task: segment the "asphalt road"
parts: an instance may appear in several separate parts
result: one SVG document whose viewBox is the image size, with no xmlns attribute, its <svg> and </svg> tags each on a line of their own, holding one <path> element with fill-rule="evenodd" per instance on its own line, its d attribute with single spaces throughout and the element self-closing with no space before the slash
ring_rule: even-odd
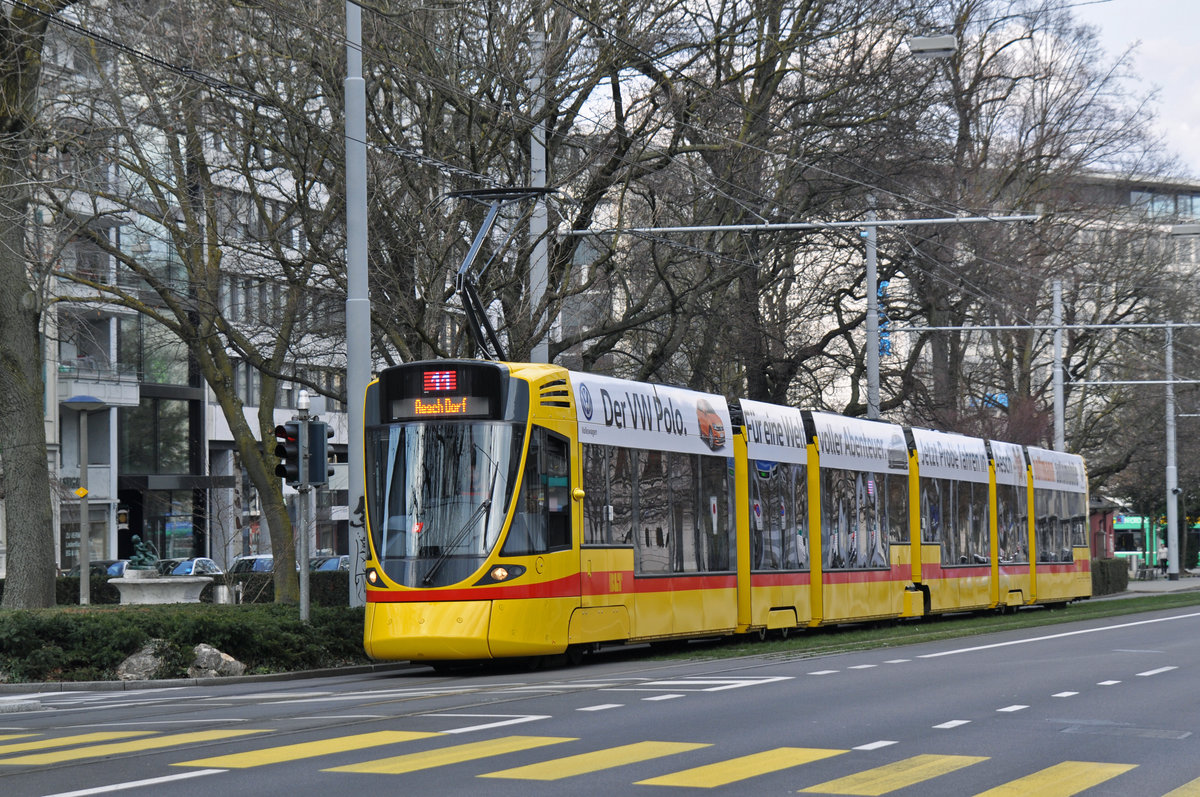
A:
<svg viewBox="0 0 1200 797">
<path fill-rule="evenodd" d="M 214 795 L 472 794 L 494 796 L 667 794 L 687 790 L 716 794 L 991 795 L 1200 795 L 1200 610 L 1182 609 L 881 650 L 807 659 L 791 654 L 712 661 L 663 662 L 634 655 L 603 656 L 581 667 L 539 671 L 497 670 L 448 679 L 418 668 L 385 674 L 120 692 L 68 692 L 4 697 L 0 704 L 0 796 L 79 794 Z"/>
</svg>

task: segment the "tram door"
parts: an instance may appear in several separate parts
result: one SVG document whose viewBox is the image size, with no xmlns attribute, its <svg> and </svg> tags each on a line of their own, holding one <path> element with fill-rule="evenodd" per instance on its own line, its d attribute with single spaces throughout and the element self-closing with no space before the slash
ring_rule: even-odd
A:
<svg viewBox="0 0 1200 797">
<path fill-rule="evenodd" d="M 580 606 L 571 619 L 570 644 L 629 639 L 631 635 L 630 619 L 634 572 L 634 544 L 628 533 L 632 509 L 632 491 L 636 489 L 630 465 L 629 450 L 596 444 L 580 445 L 582 483 L 584 491 L 579 569 Z"/>
</svg>

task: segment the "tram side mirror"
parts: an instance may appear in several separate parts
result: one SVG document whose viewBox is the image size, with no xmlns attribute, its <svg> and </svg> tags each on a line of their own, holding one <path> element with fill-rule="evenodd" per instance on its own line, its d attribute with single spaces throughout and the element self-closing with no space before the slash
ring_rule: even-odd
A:
<svg viewBox="0 0 1200 797">
<path fill-rule="evenodd" d="M 576 487 L 572 492 L 572 497 L 576 502 L 584 500 L 586 494 L 583 488 Z"/>
</svg>

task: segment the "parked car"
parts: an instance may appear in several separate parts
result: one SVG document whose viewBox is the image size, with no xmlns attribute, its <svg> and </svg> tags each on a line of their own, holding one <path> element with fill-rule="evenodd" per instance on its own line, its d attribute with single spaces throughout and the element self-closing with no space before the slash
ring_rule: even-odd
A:
<svg viewBox="0 0 1200 797">
<path fill-rule="evenodd" d="M 271 572 L 274 566 L 273 561 L 273 555 L 267 554 L 263 555 L 257 555 L 241 556 L 236 559 L 229 569 L 229 573 Z"/>
<path fill-rule="evenodd" d="M 181 560 L 163 560 L 174 564 L 164 573 L 168 575 L 210 575 L 223 573 L 222 569 L 211 559 L 206 557 L 195 557 Z"/>
<path fill-rule="evenodd" d="M 120 577 L 124 575 L 129 560 L 121 559 L 116 560 L 100 560 L 89 562 L 89 568 L 93 576 Z M 78 577 L 80 570 L 77 563 L 74 567 L 67 571 L 65 575 L 69 576 Z"/>
<path fill-rule="evenodd" d="M 310 571 L 336 571 L 340 570 L 345 571 L 349 570 L 349 555 L 341 555 L 339 556 L 323 556 L 310 559 Z"/>
<path fill-rule="evenodd" d="M 169 558 L 167 559 L 159 559 L 155 564 L 155 568 L 160 576 L 164 576 L 170 574 L 175 567 L 183 561 L 182 559 L 174 558 Z"/>
</svg>

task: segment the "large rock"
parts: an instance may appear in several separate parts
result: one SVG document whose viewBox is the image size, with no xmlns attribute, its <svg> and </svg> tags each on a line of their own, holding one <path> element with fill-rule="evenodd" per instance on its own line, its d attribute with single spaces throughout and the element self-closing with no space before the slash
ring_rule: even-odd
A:
<svg viewBox="0 0 1200 797">
<path fill-rule="evenodd" d="M 205 678 L 239 676 L 245 672 L 245 665 L 232 657 L 207 644 L 201 643 L 194 647 L 195 660 L 188 670 L 188 676 L 194 678 Z"/>
<path fill-rule="evenodd" d="M 116 674 L 119 679 L 124 681 L 147 680 L 153 678 L 163 665 L 164 661 L 157 651 L 164 640 L 158 639 L 151 639 L 138 651 L 126 659 L 117 667 Z"/>
</svg>

